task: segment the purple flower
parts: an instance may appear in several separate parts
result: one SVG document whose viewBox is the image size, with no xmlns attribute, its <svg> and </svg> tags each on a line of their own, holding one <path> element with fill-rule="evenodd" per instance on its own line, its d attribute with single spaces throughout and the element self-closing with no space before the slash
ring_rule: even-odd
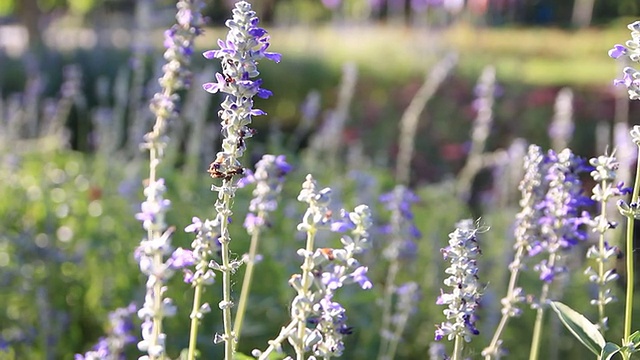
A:
<svg viewBox="0 0 640 360">
<path fill-rule="evenodd" d="M 372 283 L 366 275 L 368 270 L 368 268 L 363 266 L 361 266 L 352 272 L 351 276 L 355 282 L 356 282 L 360 285 L 362 289 L 366 290 L 367 289 L 371 289 L 373 285 Z"/>
<path fill-rule="evenodd" d="M 207 83 L 202 86 L 207 92 L 214 93 L 218 92 L 228 94 L 221 105 L 222 109 L 218 112 L 222 125 L 222 132 L 224 136 L 222 150 L 217 155 L 209 170 L 210 175 L 215 178 L 229 180 L 243 172 L 238 159 L 243 155 L 246 148 L 245 140 L 253 135 L 254 131 L 249 128 L 253 116 L 264 115 L 263 110 L 253 109 L 253 96 L 257 95 L 262 98 L 268 98 L 273 94 L 268 90 L 261 88 L 262 80 L 258 78 L 259 74 L 257 67 L 258 61 L 264 58 L 278 62 L 280 58 L 279 54 L 267 52 L 269 45 L 269 37 L 266 31 L 258 26 L 259 20 L 251 9 L 251 5 L 244 1 L 240 1 L 235 4 L 232 19 L 227 20 L 225 24 L 229 29 L 226 40 L 218 40 L 219 50 L 210 50 L 203 53 L 204 57 L 208 59 L 216 58 L 221 59 L 222 73 L 216 73 L 216 82 Z"/>
<path fill-rule="evenodd" d="M 194 256 L 193 251 L 184 249 L 179 247 L 172 254 L 170 262 L 170 266 L 174 269 L 181 269 L 195 264 L 196 260 Z"/>
<path fill-rule="evenodd" d="M 551 151 L 543 158 L 544 170 L 542 181 L 538 186 L 545 190 L 545 196 L 533 207 L 540 214 L 537 220 L 537 231 L 539 235 L 532 240 L 529 245 L 529 255 L 534 256 L 543 251 L 553 254 L 561 250 L 568 251 L 579 243 L 587 239 L 587 226 L 592 221 L 588 212 L 581 210 L 592 205 L 593 201 L 583 193 L 581 181 L 579 177 L 580 173 L 591 169 L 584 160 L 574 155 L 568 148 L 559 153 Z M 564 267 L 549 267 L 542 263 L 534 269 L 540 272 L 540 279 L 548 283 L 552 282 L 556 275 L 564 271 Z"/>
<path fill-rule="evenodd" d="M 609 50 L 608 54 L 611 58 L 616 59 L 626 54 L 628 50 L 625 46 L 618 44 L 617 44 L 610 50 Z"/>
<path fill-rule="evenodd" d="M 615 59 L 618 59 L 624 56 L 633 62 L 640 62 L 640 22 L 637 21 L 628 25 L 629 30 L 631 30 L 631 35 L 632 39 L 626 41 L 624 45 L 617 44 L 608 52 L 609 56 Z M 625 85 L 628 90 L 629 98 L 633 100 L 640 99 L 639 75 L 637 70 L 631 67 L 626 67 L 623 71 L 623 78 L 614 80 L 614 85 Z"/>
<path fill-rule="evenodd" d="M 238 181 L 239 187 L 245 186 L 246 184 L 255 183 L 256 187 L 253 191 L 254 198 L 251 200 L 249 208 L 250 211 L 245 219 L 244 226 L 251 235 L 256 229 L 261 228 L 267 224 L 266 218 L 268 214 L 276 209 L 278 204 L 277 200 L 282 189 L 285 176 L 293 169 L 287 162 L 284 155 L 277 156 L 266 154 L 262 158 L 256 165 L 256 172 L 247 171 L 246 175 Z"/>
<path fill-rule="evenodd" d="M 345 266 L 334 266 L 333 271 L 331 272 L 322 272 L 322 283 L 330 290 L 335 290 L 338 288 L 342 287 L 343 283 L 343 274 L 345 270 Z"/>
<path fill-rule="evenodd" d="M 480 254 L 480 250 L 477 243 L 476 234 L 482 229 L 470 219 L 459 221 L 454 232 L 449 235 L 449 245 L 441 250 L 445 259 L 449 260 L 450 265 L 444 272 L 449 275 L 444 281 L 444 285 L 450 288 L 452 292 L 448 293 L 441 290 L 441 294 L 436 300 L 436 305 L 444 305 L 448 306 L 443 312 L 447 320 L 436 326 L 435 339 L 440 340 L 446 335 L 450 341 L 457 337 L 462 337 L 468 343 L 473 335 L 478 335 L 478 331 L 475 327 L 475 313 L 481 297 L 477 274 L 478 272 L 477 259 Z"/>
<path fill-rule="evenodd" d="M 124 350 L 127 345 L 132 343 L 137 339 L 132 334 L 134 327 L 132 320 L 132 316 L 136 311 L 136 305 L 132 303 L 128 306 L 123 308 L 119 308 L 109 314 L 110 326 L 106 336 L 100 338 L 92 350 L 83 355 L 79 354 L 74 355 L 74 360 L 97 360 L 101 359 L 124 360 L 125 358 Z"/>
</svg>

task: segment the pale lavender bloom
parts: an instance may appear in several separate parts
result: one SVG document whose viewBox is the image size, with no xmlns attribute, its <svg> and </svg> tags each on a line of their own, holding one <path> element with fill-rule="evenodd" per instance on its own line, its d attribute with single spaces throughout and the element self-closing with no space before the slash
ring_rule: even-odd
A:
<svg viewBox="0 0 640 360">
<path fill-rule="evenodd" d="M 614 59 L 617 59 L 622 56 L 627 54 L 628 50 L 625 46 L 618 44 L 616 44 L 610 51 L 609 49 L 608 55 Z"/>
<path fill-rule="evenodd" d="M 220 236 L 218 220 L 207 220 L 203 221 L 197 217 L 192 217 L 192 224 L 188 225 L 183 231 L 195 234 L 195 238 L 192 242 L 191 246 L 192 250 L 184 250 L 185 259 L 183 268 L 184 274 L 184 281 L 195 285 L 194 282 L 201 281 L 205 284 L 212 284 L 215 278 L 215 273 L 208 266 L 209 260 L 220 248 L 219 238 Z M 185 268 L 195 264 L 195 271 Z"/>
<path fill-rule="evenodd" d="M 557 154 L 551 150 L 543 160 L 548 166 L 547 172 L 544 176 L 542 185 L 547 187 L 545 197 L 534 206 L 543 214 L 538 220 L 539 234 L 529 245 L 529 256 L 535 256 L 543 251 L 552 254 L 570 250 L 579 243 L 587 239 L 587 231 L 584 225 L 591 224 L 590 214 L 582 209 L 592 205 L 593 201 L 583 193 L 581 181 L 578 174 L 589 169 L 584 160 L 574 155 L 568 148 Z M 540 273 L 540 279 L 548 283 L 552 282 L 557 274 L 566 272 L 566 268 L 556 262 L 552 265 L 544 262 L 533 268 Z"/>
<path fill-rule="evenodd" d="M 106 337 L 100 338 L 92 350 L 83 355 L 77 353 L 74 357 L 74 360 L 125 360 L 124 349 L 126 345 L 133 343 L 136 339 L 132 334 L 134 327 L 132 320 L 132 316 L 136 311 L 136 307 L 133 303 L 128 306 L 123 308 L 119 308 L 109 314 L 110 325 Z"/>
<path fill-rule="evenodd" d="M 177 248 L 173 253 L 169 262 L 170 266 L 175 269 L 181 269 L 192 265 L 195 263 L 196 259 L 192 250 L 188 250 L 181 248 Z"/>
<path fill-rule="evenodd" d="M 350 235 L 341 235 L 342 248 L 321 248 L 311 252 L 303 248 L 298 250 L 298 254 L 305 259 L 302 266 L 303 274 L 297 274 L 292 276 L 288 283 L 298 292 L 291 304 L 291 316 L 294 321 L 299 321 L 298 326 L 305 327 L 286 335 L 299 353 L 309 348 L 315 356 L 324 358 L 340 356 L 344 349 L 343 336 L 351 333 L 351 328 L 346 325 L 345 310 L 340 304 L 332 300 L 336 290 L 348 284 L 356 283 L 363 289 L 370 289 L 373 285 L 366 275 L 368 269 L 360 265 L 355 255 L 363 251 L 368 242 L 368 229 L 371 225 L 371 214 L 367 206 L 361 204 L 351 212 L 343 214 L 343 218 L 348 218 L 353 226 Z M 316 231 L 320 229 L 329 230 L 331 222 L 331 213 L 327 211 L 331 198 L 330 188 L 319 189 L 312 176 L 308 175 L 297 200 L 307 203 L 308 207 L 302 221 L 298 226 L 299 231 Z M 297 338 L 295 334 L 302 330 L 306 333 L 303 339 Z M 303 280 L 309 276 L 313 276 L 315 281 Z M 301 351 L 300 346 L 305 347 Z"/>
<path fill-rule="evenodd" d="M 275 156 L 267 154 L 256 164 L 256 173 L 250 172 L 243 178 L 239 180 L 239 184 L 245 186 L 250 183 L 255 183 L 256 187 L 253 191 L 254 198 L 250 201 L 249 212 L 245 220 L 244 225 L 248 232 L 251 234 L 257 229 L 267 225 L 267 218 L 268 214 L 276 209 L 278 204 L 277 200 L 282 188 L 285 176 L 292 170 L 292 166 L 287 163 L 284 155 Z"/>
<path fill-rule="evenodd" d="M 589 164 L 595 168 L 591 172 L 591 176 L 596 183 L 592 190 L 591 199 L 599 203 L 601 207 L 601 214 L 595 217 L 590 225 L 593 232 L 599 233 L 599 242 L 588 249 L 586 257 L 604 265 L 597 270 L 589 266 L 584 272 L 588 277 L 589 281 L 593 283 L 599 291 L 596 297 L 589 302 L 593 305 L 598 306 L 600 315 L 599 324 L 602 331 L 607 330 L 607 318 L 604 314 L 604 306 L 617 300 L 610 289 L 612 285 L 619 277 L 612 264 L 619 254 L 618 248 L 609 244 L 605 239 L 605 234 L 607 230 L 615 228 L 617 224 L 603 216 L 608 201 L 612 198 L 632 193 L 632 188 L 625 187 L 622 181 L 614 185 L 619 164 L 614 156 L 607 154 L 590 159 Z"/>
<path fill-rule="evenodd" d="M 356 269 L 353 272 L 350 276 L 352 277 L 353 281 L 357 282 L 363 290 L 370 289 L 374 286 L 373 285 L 372 283 L 366 275 L 368 271 L 368 267 L 361 266 Z"/>
<path fill-rule="evenodd" d="M 617 44 L 608 52 L 609 56 L 615 59 L 626 57 L 634 62 L 640 62 L 640 21 L 637 21 L 628 25 L 629 30 L 631 30 L 631 39 L 626 41 L 624 45 Z M 630 99 L 640 99 L 640 73 L 635 69 L 631 67 L 625 67 L 623 71 L 623 78 L 614 80 L 614 85 L 623 85 L 627 88 Z"/>
<path fill-rule="evenodd" d="M 390 223 L 385 225 L 380 228 L 380 232 L 390 236 L 391 240 L 384 250 L 383 254 L 389 261 L 404 260 L 409 260 L 415 258 L 417 251 L 417 245 L 416 241 L 421 238 L 421 234 L 414 222 L 414 216 L 411 207 L 420 200 L 417 195 L 407 188 L 403 186 L 397 186 L 393 191 L 381 195 L 379 199 L 387 209 L 391 211 L 391 219 Z"/>
<path fill-rule="evenodd" d="M 218 113 L 221 120 L 223 137 L 222 151 L 218 152 L 216 159 L 210 166 L 209 172 L 212 177 L 227 180 L 231 179 L 236 175 L 242 174 L 244 170 L 238 159 L 242 156 L 246 148 L 245 140 L 253 135 L 255 131 L 248 127 L 254 116 L 265 115 L 263 111 L 253 108 L 253 96 L 257 95 L 263 98 L 269 97 L 271 92 L 260 87 L 262 80 L 256 79 L 259 75 L 257 64 L 262 58 L 277 62 L 281 59 L 280 54 L 267 52 L 269 45 L 269 37 L 266 31 L 258 26 L 259 20 L 251 9 L 251 5 L 243 0 L 235 4 L 232 19 L 227 20 L 225 24 L 229 29 L 226 40 L 218 40 L 219 49 L 204 52 L 203 56 L 208 59 L 216 58 L 221 60 L 222 74 L 216 73 L 216 82 L 203 84 L 203 88 L 210 93 L 220 92 L 228 94 L 221 105 L 222 109 Z"/>
<path fill-rule="evenodd" d="M 475 325 L 475 313 L 481 297 L 480 286 L 477 275 L 478 271 L 477 260 L 480 253 L 476 237 L 477 233 L 482 230 L 471 220 L 467 219 L 459 222 L 456 226 L 456 230 L 449 235 L 449 246 L 441 250 L 444 258 L 450 262 L 450 266 L 444 272 L 450 276 L 444 280 L 444 284 L 451 289 L 449 294 L 442 291 L 436 302 L 439 305 L 448 305 L 443 312 L 447 320 L 436 326 L 435 340 L 441 340 L 446 336 L 450 341 L 457 337 L 461 337 L 467 342 L 471 342 L 471 336 L 480 334 Z"/>
</svg>

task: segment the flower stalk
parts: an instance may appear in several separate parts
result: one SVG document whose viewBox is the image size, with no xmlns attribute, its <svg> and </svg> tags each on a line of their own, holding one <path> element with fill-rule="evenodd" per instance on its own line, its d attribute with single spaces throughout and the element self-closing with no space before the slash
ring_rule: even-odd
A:
<svg viewBox="0 0 640 360">
<path fill-rule="evenodd" d="M 239 261 L 231 260 L 229 245 L 231 238 L 228 226 L 233 213 L 232 208 L 237 186 L 235 178 L 245 172 L 239 160 L 243 155 L 246 148 L 246 139 L 251 137 L 256 132 L 248 126 L 252 121 L 253 116 L 265 115 L 264 111 L 253 108 L 253 99 L 255 95 L 266 99 L 273 94 L 269 91 L 260 87 L 262 80 L 256 79 L 259 75 L 257 64 L 259 60 L 265 58 L 276 62 L 280 62 L 280 54 L 265 51 L 269 46 L 269 37 L 266 31 L 258 26 L 259 20 L 249 3 L 241 1 L 234 6 L 232 19 L 227 20 L 225 24 L 229 29 L 226 40 L 218 40 L 219 49 L 204 52 L 204 57 L 208 59 L 219 58 L 222 65 L 222 73 L 216 73 L 216 82 L 203 84 L 205 91 L 212 93 L 223 93 L 227 94 L 219 112 L 222 128 L 222 150 L 218 152 L 208 171 L 212 178 L 222 180 L 222 185 L 212 185 L 212 190 L 218 193 L 215 205 L 216 219 L 220 227 L 221 265 L 214 261 L 209 264 L 212 268 L 222 273 L 222 300 L 219 304 L 223 320 L 223 334 L 215 336 L 215 342 L 225 342 L 225 360 L 231 360 L 235 351 L 236 336 L 233 332 L 231 309 L 234 305 L 231 298 L 231 275 L 240 265 Z"/>
</svg>

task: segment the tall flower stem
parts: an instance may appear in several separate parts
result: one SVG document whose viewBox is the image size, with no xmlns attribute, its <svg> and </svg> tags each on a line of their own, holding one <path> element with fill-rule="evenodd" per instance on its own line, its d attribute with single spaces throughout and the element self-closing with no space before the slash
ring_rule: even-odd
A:
<svg viewBox="0 0 640 360">
<path fill-rule="evenodd" d="M 187 356 L 187 360 L 191 360 L 195 359 L 196 354 L 196 350 L 198 330 L 200 320 L 198 316 L 198 311 L 201 306 L 201 301 L 203 285 L 200 280 L 196 285 L 194 291 L 194 297 L 192 311 L 190 315 L 191 320 L 190 329 L 189 343 Z"/>
<path fill-rule="evenodd" d="M 216 82 L 203 84 L 204 90 L 211 93 L 227 93 L 225 99 L 221 104 L 222 109 L 218 112 L 221 122 L 223 139 L 222 150 L 218 152 L 208 171 L 213 179 L 223 179 L 220 186 L 213 185 L 211 190 L 219 193 L 215 204 L 216 218 L 220 227 L 220 238 L 222 265 L 212 261 L 211 266 L 222 273 L 222 301 L 218 304 L 222 312 L 224 332 L 222 336 L 216 336 L 216 341 L 225 341 L 225 360 L 232 360 L 235 347 L 235 337 L 232 327 L 231 275 L 241 263 L 230 260 L 230 244 L 231 239 L 228 227 L 232 214 L 233 201 L 237 187 L 235 177 L 243 174 L 245 170 L 239 160 L 246 149 L 246 140 L 256 132 L 248 126 L 252 123 L 252 117 L 267 114 L 261 110 L 252 108 L 254 95 L 266 99 L 273 94 L 269 91 L 260 87 L 262 80 L 257 78 L 259 74 L 257 67 L 258 61 L 265 58 L 276 62 L 280 62 L 280 55 L 266 51 L 269 46 L 269 37 L 266 30 L 258 27 L 259 20 L 248 2 L 240 1 L 235 4 L 232 18 L 224 23 L 229 29 L 226 40 L 218 40 L 219 49 L 204 52 L 203 56 L 208 59 L 217 58 L 221 60 L 222 73 L 216 73 Z"/>
<path fill-rule="evenodd" d="M 384 294 L 382 309 L 382 319 L 380 328 L 384 331 L 386 329 L 390 329 L 392 314 L 392 306 L 394 290 L 395 286 L 394 286 L 400 267 L 399 261 L 391 261 L 388 268 L 385 283 L 386 284 Z M 379 354 L 378 359 L 386 359 L 389 350 L 390 340 L 383 337 L 380 343 L 380 347 L 378 353 Z"/>
<path fill-rule="evenodd" d="M 626 279 L 627 283 L 626 287 L 625 310 L 624 340 L 628 341 L 630 337 L 631 333 L 633 302 L 634 280 L 634 249 L 633 245 L 634 235 L 634 213 L 627 213 L 627 220 L 626 245 L 626 268 L 627 274 Z M 638 197 L 640 193 L 640 155 L 637 161 L 633 192 L 631 199 L 631 205 L 636 204 L 633 210 L 637 211 Z M 631 135 L 634 143 L 638 146 L 640 153 L 640 126 L 636 125 L 631 131 Z"/>
<path fill-rule="evenodd" d="M 541 294 L 539 300 L 538 308 L 537 308 L 531 345 L 530 352 L 529 360 L 537 360 L 539 356 L 539 350 L 541 341 L 542 333 L 542 327 L 544 318 L 544 314 L 549 291 L 550 284 L 545 282 L 542 287 Z M 557 257 L 557 253 L 551 253 L 549 257 L 548 264 L 549 268 L 553 268 L 555 265 Z"/>
<path fill-rule="evenodd" d="M 225 192 L 220 192 L 219 195 L 222 195 L 222 210 L 218 212 L 221 217 L 220 230 L 221 234 L 220 239 L 222 263 L 220 270 L 223 276 L 223 299 L 219 305 L 223 313 L 223 324 L 224 332 L 223 339 L 225 343 L 225 360 L 233 360 L 233 355 L 235 338 L 232 329 L 232 319 L 231 310 L 233 303 L 231 300 L 231 280 L 232 268 L 230 262 L 230 251 L 229 246 L 230 238 L 228 228 L 229 220 L 232 214 L 231 208 L 232 206 L 232 194 Z M 232 187 L 229 180 L 225 179 L 221 189 L 228 189 Z"/>
<path fill-rule="evenodd" d="M 512 311 L 508 310 L 509 311 L 504 311 L 490 344 L 485 351 L 486 351 L 485 360 L 489 360 L 500 357 L 499 352 L 500 352 L 499 343 L 503 332 L 509 320 L 513 315 Z M 511 264 L 519 264 L 515 266 L 511 265 L 511 272 L 507 292 L 505 299 L 516 299 L 517 297 L 515 293 L 517 281 L 519 276 L 520 264 L 523 257 L 525 247 L 524 244 L 518 247 L 514 256 L 514 262 Z"/>
<path fill-rule="evenodd" d="M 625 341 L 628 340 L 631 334 L 632 313 L 633 305 L 633 287 L 634 276 L 633 255 L 634 257 L 633 249 L 634 217 L 627 217 L 626 248 L 626 285 L 625 308 L 624 339 Z M 638 176 L 636 176 L 635 183 L 634 196 L 637 200 L 637 195 L 636 190 L 638 186 Z M 640 160 L 639 162 L 639 171 L 640 169 Z"/>
<path fill-rule="evenodd" d="M 461 360 L 463 359 L 462 355 L 463 345 L 464 338 L 460 335 L 455 336 L 454 344 L 454 348 L 451 360 Z"/>
<path fill-rule="evenodd" d="M 627 217 L 626 248 L 626 281 L 625 314 L 624 337 L 625 341 L 629 339 L 631 332 L 633 301 L 634 279 L 634 266 L 633 258 L 634 254 L 633 250 L 634 222 L 634 217 L 633 214 Z M 636 174 L 634 182 L 634 187 L 631 199 L 632 204 L 638 201 L 638 197 L 640 190 L 640 156 L 637 161 Z"/>
<path fill-rule="evenodd" d="M 239 301 L 233 329 L 237 341 L 241 334 L 241 333 L 247 302 L 249 295 L 249 291 L 251 287 L 256 256 L 257 254 L 258 245 L 261 233 L 260 228 L 257 228 L 252 234 L 247 263 L 242 285 L 241 294 Z M 264 219 L 265 215 L 262 210 L 257 216 Z"/>
<path fill-rule="evenodd" d="M 598 315 L 600 331 L 604 334 L 606 327 L 605 302 L 601 301 L 598 304 Z M 602 231 L 599 236 L 598 243 L 598 249 L 601 254 L 605 252 L 605 235 Z M 598 261 L 598 273 L 602 279 L 605 273 L 605 261 Z M 606 220 L 607 213 L 606 209 L 607 205 L 604 199 L 601 203 L 601 216 Z M 598 290 L 598 299 L 604 299 L 605 295 L 605 287 L 601 286 Z M 606 182 L 603 180 L 603 187 L 606 187 Z"/>
<path fill-rule="evenodd" d="M 315 235 L 317 232 L 315 225 L 310 225 L 307 231 L 307 237 L 305 251 L 305 258 L 301 267 L 302 271 L 301 289 L 300 289 L 299 293 L 302 297 L 307 298 L 312 284 L 311 272 L 314 267 L 312 254 L 313 256 L 314 249 Z M 297 337 L 298 341 L 295 345 L 296 357 L 297 360 L 305 360 L 305 346 L 304 342 L 306 329 L 306 313 L 301 311 L 301 318 L 297 319 L 298 323 L 297 332 Z"/>
</svg>

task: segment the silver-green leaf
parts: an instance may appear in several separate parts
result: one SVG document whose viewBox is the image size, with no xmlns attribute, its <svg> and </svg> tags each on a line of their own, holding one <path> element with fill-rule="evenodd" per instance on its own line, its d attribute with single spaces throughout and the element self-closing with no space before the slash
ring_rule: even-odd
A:
<svg viewBox="0 0 640 360">
<path fill-rule="evenodd" d="M 601 360 L 608 360 L 612 359 L 613 356 L 619 352 L 620 352 L 621 348 L 616 344 L 608 342 L 603 348 L 599 358 Z"/>
<path fill-rule="evenodd" d="M 551 302 L 551 307 L 556 313 L 561 321 L 570 332 L 584 345 L 597 356 L 601 356 L 606 343 L 605 339 L 599 331 L 597 326 L 589 321 L 586 317 L 572 309 L 563 303 L 554 301 L 555 302 Z"/>
</svg>

